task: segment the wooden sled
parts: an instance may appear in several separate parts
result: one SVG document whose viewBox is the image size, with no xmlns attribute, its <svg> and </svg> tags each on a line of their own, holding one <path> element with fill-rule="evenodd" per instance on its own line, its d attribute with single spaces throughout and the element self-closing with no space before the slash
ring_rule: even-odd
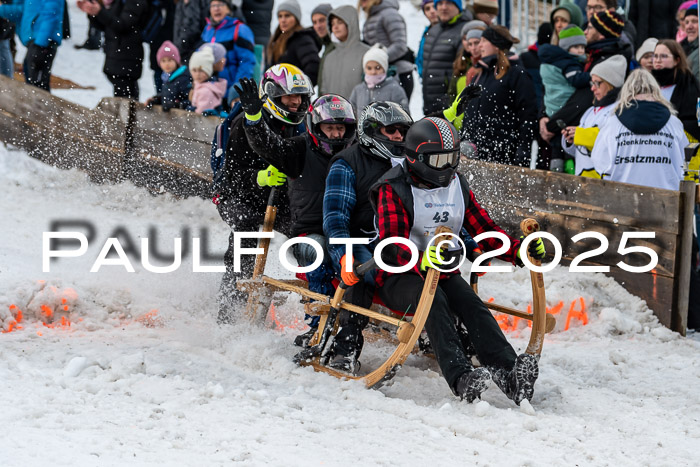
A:
<svg viewBox="0 0 700 467">
<path fill-rule="evenodd" d="M 320 315 L 319 331 L 312 340 L 310 349 L 300 352 L 294 360 L 301 366 L 312 366 L 314 370 L 326 373 L 339 378 L 363 381 L 368 388 L 380 386 L 392 378 L 401 367 L 414 348 L 427 320 L 438 283 L 439 275 L 438 270 L 430 269 L 427 273 L 421 297 L 415 312 L 410 322 L 351 304 L 342 300 L 347 288 L 342 282 L 332 298 L 322 294 L 313 292 L 304 287 L 305 282 L 273 279 L 262 275 L 256 279 L 260 282 L 254 285 L 259 291 L 265 287 L 296 293 L 315 302 L 307 304 L 307 313 Z M 341 310 L 348 310 L 395 327 L 398 344 L 391 356 L 381 365 L 366 375 L 357 376 L 327 367 L 332 337 L 337 330 L 337 316 Z M 492 303 L 485 303 L 490 309 L 532 321 L 532 330 L 526 353 L 539 356 L 541 352 L 545 333 L 551 332 L 557 322 L 554 317 L 546 313 L 544 283 L 542 273 L 530 273 L 533 295 L 533 313 L 528 313 Z M 534 219 L 526 219 L 520 224 L 525 236 L 539 230 L 539 226 Z M 359 267 L 356 273 L 362 275 L 365 269 L 374 265 L 367 264 Z M 437 234 L 449 233 L 449 229 L 439 228 Z M 258 296 L 269 297 L 268 293 L 258 291 Z M 539 266 L 539 261 L 529 257 L 532 263 Z M 248 282 L 248 290 L 253 290 Z M 265 304 L 269 309 L 269 300 Z M 476 282 L 471 285 L 476 289 Z"/>
</svg>

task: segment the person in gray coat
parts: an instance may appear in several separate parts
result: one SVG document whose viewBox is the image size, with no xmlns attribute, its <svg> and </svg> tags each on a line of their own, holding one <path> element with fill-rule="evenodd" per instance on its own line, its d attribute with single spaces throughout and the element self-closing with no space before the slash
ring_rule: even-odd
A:
<svg viewBox="0 0 700 467">
<path fill-rule="evenodd" d="M 362 60 L 369 47 L 360 41 L 360 34 L 358 12 L 353 6 L 344 5 L 332 10 L 329 15 L 329 22 L 331 30 L 337 41 L 334 48 L 323 57 L 320 67 L 321 68 L 318 81 L 319 95 L 334 93 L 347 98 L 357 84 L 362 83 Z"/>
<path fill-rule="evenodd" d="M 448 86 L 452 76 L 453 62 L 461 45 L 461 29 L 467 21 L 462 13 L 462 2 L 458 0 L 434 0 L 438 14 L 439 22 L 430 28 L 426 34 L 423 55 L 423 113 L 429 115 L 449 107 L 451 103 L 448 94 Z"/>
<path fill-rule="evenodd" d="M 404 90 L 396 79 L 392 77 L 387 77 L 387 72 L 389 61 L 389 56 L 385 48 L 379 44 L 374 44 L 365 54 L 362 61 L 364 72 L 364 82 L 355 86 L 349 100 L 353 105 L 357 114 L 361 112 L 363 108 L 372 102 L 386 101 L 398 103 L 408 112 L 408 99 Z"/>
<path fill-rule="evenodd" d="M 363 41 L 370 45 L 381 44 L 388 50 L 389 64 L 395 67 L 399 82 L 410 100 L 414 84 L 412 75 L 414 56 L 407 46 L 407 38 L 406 25 L 403 17 L 399 12 L 399 5 L 398 0 L 359 0 L 359 7 L 368 15 L 363 27 Z"/>
</svg>

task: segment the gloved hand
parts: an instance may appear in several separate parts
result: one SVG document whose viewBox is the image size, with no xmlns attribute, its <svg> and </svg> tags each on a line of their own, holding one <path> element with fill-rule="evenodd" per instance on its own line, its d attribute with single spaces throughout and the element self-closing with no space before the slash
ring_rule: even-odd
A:
<svg viewBox="0 0 700 467">
<path fill-rule="evenodd" d="M 475 83 L 471 83 L 463 89 L 457 98 L 459 102 L 456 107 L 456 114 L 460 115 L 464 113 L 468 104 L 471 99 L 478 98 L 481 94 L 483 89 L 480 85 Z"/>
<path fill-rule="evenodd" d="M 286 181 L 287 176 L 281 172 L 272 165 L 270 165 L 265 169 L 259 171 L 257 175 L 257 181 L 258 185 L 262 187 L 267 186 L 279 186 L 283 185 Z"/>
<path fill-rule="evenodd" d="M 234 88 L 239 95 L 241 105 L 246 115 L 255 116 L 259 114 L 263 105 L 263 101 L 259 96 L 257 85 L 253 79 L 247 78 L 242 78 L 237 85 L 234 85 Z"/>
<path fill-rule="evenodd" d="M 356 284 L 359 280 L 358 276 L 351 270 L 350 272 L 346 272 L 346 259 L 347 255 L 345 255 L 340 259 L 341 269 L 341 279 L 347 286 L 351 286 Z"/>
<path fill-rule="evenodd" d="M 481 249 L 477 248 L 472 251 L 469 256 L 470 261 L 473 263 L 479 256 L 483 254 L 483 252 Z M 484 276 L 487 272 L 473 272 L 479 277 L 480 277 Z M 490 259 L 486 264 L 482 263 L 481 266 L 490 266 L 491 264 Z"/>
<path fill-rule="evenodd" d="M 424 272 L 429 268 L 437 269 L 437 267 L 445 263 L 445 259 L 437 249 L 436 245 L 430 245 L 428 249 L 424 251 L 423 256 L 421 261 L 420 270 Z"/>
<path fill-rule="evenodd" d="M 544 259 L 546 255 L 546 250 L 543 242 L 541 238 L 537 238 L 536 240 L 531 241 L 528 247 L 528 252 L 532 258 L 540 261 Z M 518 258 L 522 261 L 521 256 L 522 248 L 520 248 L 516 254 Z M 524 238 L 522 235 L 520 238 L 521 242 Z"/>
</svg>

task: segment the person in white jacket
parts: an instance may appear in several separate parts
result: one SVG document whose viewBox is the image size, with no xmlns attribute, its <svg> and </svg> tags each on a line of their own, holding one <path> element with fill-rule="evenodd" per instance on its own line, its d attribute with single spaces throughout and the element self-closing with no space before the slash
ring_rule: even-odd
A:
<svg viewBox="0 0 700 467">
<path fill-rule="evenodd" d="M 681 121 L 675 116 L 676 112 L 668 101 L 661 96 L 660 88 L 652 75 L 647 70 L 637 69 L 629 76 L 620 93 L 620 100 L 599 134 L 591 155 L 592 161 L 596 171 L 602 175 L 602 179 L 678 191 L 680 181 L 683 177 L 684 149 L 688 142 Z"/>
<path fill-rule="evenodd" d="M 567 159 L 566 164 L 574 163 L 575 167 L 573 172 L 565 170 L 567 173 L 594 178 L 600 178 L 600 174 L 594 170 L 590 155 L 599 132 L 614 109 L 620 90 L 624 83 L 627 64 L 625 57 L 621 55 L 615 55 L 594 66 L 590 72 L 591 78 L 590 86 L 594 96 L 593 105 L 586 110 L 577 126 L 571 126 L 562 130 L 562 149 L 574 159 Z"/>
</svg>

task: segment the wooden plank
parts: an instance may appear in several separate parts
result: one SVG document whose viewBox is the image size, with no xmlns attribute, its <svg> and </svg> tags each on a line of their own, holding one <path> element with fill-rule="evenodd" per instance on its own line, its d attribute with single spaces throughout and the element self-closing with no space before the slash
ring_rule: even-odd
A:
<svg viewBox="0 0 700 467">
<path fill-rule="evenodd" d="M 210 159 L 211 141 L 205 144 L 203 143 L 145 131 L 136 126 L 133 133 L 133 146 L 135 150 L 134 156 L 147 157 L 155 157 L 169 161 L 180 165 L 196 172 L 202 176 L 211 179 L 212 173 L 210 166 Z"/>
<path fill-rule="evenodd" d="M 179 109 L 173 109 L 168 112 L 163 112 L 162 108 L 158 106 L 148 109 L 142 104 L 138 104 L 135 109 L 136 127 L 141 130 L 155 132 L 162 135 L 198 142 L 211 146 L 215 128 L 223 119 L 216 117 L 206 117 L 197 113 Z"/>
<path fill-rule="evenodd" d="M 686 335 L 687 325 L 690 285 L 691 259 L 692 251 L 694 215 L 694 204 L 696 188 L 695 182 L 683 180 L 680 184 L 680 190 L 683 201 L 683 208 L 681 218 L 683 221 L 682 229 L 679 237 L 679 246 L 677 253 L 675 290 L 673 304 L 673 311 L 670 328 L 684 336 Z"/>
<path fill-rule="evenodd" d="M 469 161 L 460 165 L 460 170 L 472 184 L 472 188 L 478 200 L 483 200 L 485 205 L 493 209 L 490 201 L 499 201 L 502 208 L 513 205 L 542 212 L 556 212 L 562 215 L 602 221 L 644 229 L 659 230 L 677 233 L 679 229 L 678 219 L 669 219 L 666 212 L 678 212 L 680 202 L 677 192 L 574 176 L 566 174 L 515 167 L 478 161 Z M 507 214 L 507 209 L 502 213 L 493 212 L 492 214 Z M 648 206 L 656 206 L 653 210 Z"/>
</svg>

